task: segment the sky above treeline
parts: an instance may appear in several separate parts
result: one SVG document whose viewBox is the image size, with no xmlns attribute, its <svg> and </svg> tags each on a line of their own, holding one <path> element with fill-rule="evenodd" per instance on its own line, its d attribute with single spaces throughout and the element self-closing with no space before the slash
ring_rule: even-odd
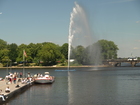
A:
<svg viewBox="0 0 140 105">
<path fill-rule="evenodd" d="M 75 2 L 83 8 L 86 12 L 92 33 L 95 36 L 100 40 L 103 39 L 107 40 L 112 41 L 117 45 L 119 49 L 118 53 L 118 57 L 127 57 L 136 56 L 140 57 L 140 0 L 76 0 L 78 1 L 70 0 L 0 0 L 0 38 L 7 42 L 8 44 L 15 43 L 18 45 L 23 44 L 35 43 L 50 42 L 61 45 L 68 42 L 69 29 L 70 19 L 70 15 L 72 11 L 75 6 Z"/>
</svg>

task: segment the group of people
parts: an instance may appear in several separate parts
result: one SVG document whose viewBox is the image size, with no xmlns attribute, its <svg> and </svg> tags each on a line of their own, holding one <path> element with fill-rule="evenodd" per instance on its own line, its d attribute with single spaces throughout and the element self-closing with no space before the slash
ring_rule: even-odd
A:
<svg viewBox="0 0 140 105">
<path fill-rule="evenodd" d="M 38 73 L 34 75 L 34 78 L 46 76 L 44 77 L 50 77 L 49 74 L 49 72 L 45 72 L 45 75 Z"/>
<path fill-rule="evenodd" d="M 3 94 L 5 93 L 2 93 L 2 89 L 0 89 L 0 99 L 1 97 L 3 102 L 4 101 L 9 97 Z M 9 93 L 10 91 L 10 89 L 8 85 L 5 90 L 6 93 Z"/>
<path fill-rule="evenodd" d="M 26 78 L 22 78 L 23 76 L 22 77 L 22 72 L 19 73 L 15 72 L 13 73 L 9 72 L 8 75 L 5 76 L 5 81 L 7 85 L 12 84 L 12 83 L 17 84 L 15 87 L 16 88 L 21 87 L 19 85 L 20 81 L 22 84 L 27 84 L 32 82 L 33 80 L 32 76 L 31 78 L 29 73 L 28 72 L 28 77 Z M 3 102 L 4 101 L 9 97 L 5 95 L 4 94 L 3 92 L 2 94 L 2 89 L 0 89 L 0 99 L 1 97 Z M 8 85 L 5 90 L 5 93 L 8 93 L 10 92 L 10 89 Z"/>
<path fill-rule="evenodd" d="M 28 77 L 26 78 L 22 78 L 21 83 L 23 84 L 27 84 L 32 82 L 33 80 L 33 78 L 32 77 Z"/>
<path fill-rule="evenodd" d="M 22 78 L 22 72 L 18 73 L 18 72 L 13 73 L 9 72 L 8 75 L 7 74 L 5 78 L 6 84 L 12 84 L 12 81 L 15 85 L 16 84 L 17 78 Z"/>
</svg>

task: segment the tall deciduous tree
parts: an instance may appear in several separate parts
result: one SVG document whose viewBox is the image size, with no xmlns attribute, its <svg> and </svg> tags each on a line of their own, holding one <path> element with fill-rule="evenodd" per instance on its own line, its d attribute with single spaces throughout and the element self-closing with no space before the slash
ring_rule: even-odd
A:
<svg viewBox="0 0 140 105">
<path fill-rule="evenodd" d="M 5 65 L 9 60 L 9 55 L 8 57 L 9 50 L 7 48 L 7 42 L 1 39 L 0 40 L 0 61 L 4 64 L 2 65 L 7 66 Z"/>
<path fill-rule="evenodd" d="M 43 43 L 42 49 L 39 51 L 38 56 L 42 61 L 43 59 L 44 65 L 52 65 L 56 64 L 58 60 L 62 59 L 62 54 L 61 54 L 58 46 L 53 43 L 48 42 L 44 44 Z"/>
<path fill-rule="evenodd" d="M 0 40 L 0 50 L 7 48 L 7 42 L 1 39 Z"/>
<path fill-rule="evenodd" d="M 8 45 L 9 54 L 8 54 L 11 61 L 14 62 L 16 61 L 16 59 L 18 56 L 17 50 L 18 48 L 17 44 L 13 43 Z"/>
<path fill-rule="evenodd" d="M 28 52 L 29 50 L 28 54 L 30 55 L 30 59 L 27 60 L 30 62 L 38 62 L 37 54 L 40 49 L 41 49 L 42 45 L 41 43 L 33 44 L 35 43 L 31 43 L 27 46 Z"/>
<path fill-rule="evenodd" d="M 77 46 L 77 47 L 72 49 L 72 51 L 71 55 L 73 58 L 74 60 L 75 58 L 75 62 L 81 65 L 82 64 L 84 64 L 85 60 L 85 48 L 81 45 Z"/>
<path fill-rule="evenodd" d="M 3 66 L 7 66 L 8 62 L 10 62 L 9 55 L 8 57 L 9 50 L 7 49 L 2 49 L 4 50 L 0 50 L 1 61 L 3 64 Z"/>
<path fill-rule="evenodd" d="M 19 45 L 17 50 L 18 56 L 16 60 L 18 62 L 22 62 L 23 60 L 23 50 L 25 50 L 27 54 L 28 55 L 27 51 L 28 53 L 29 51 L 27 49 L 27 45 L 26 44 L 23 44 Z M 27 61 L 27 58 L 26 59 Z"/>
<path fill-rule="evenodd" d="M 65 59 L 68 59 L 68 43 L 64 43 L 61 47 L 60 50 L 63 55 L 64 55 Z"/>
<path fill-rule="evenodd" d="M 98 43 L 99 43 L 101 47 L 101 51 L 103 59 L 113 59 L 117 58 L 117 50 L 119 50 L 119 49 L 116 44 L 112 41 L 103 40 L 99 40 Z"/>
</svg>

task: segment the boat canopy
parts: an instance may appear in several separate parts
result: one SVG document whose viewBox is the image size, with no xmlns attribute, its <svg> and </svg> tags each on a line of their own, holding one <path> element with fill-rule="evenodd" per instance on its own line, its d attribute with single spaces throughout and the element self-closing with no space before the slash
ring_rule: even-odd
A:
<svg viewBox="0 0 140 105">
<path fill-rule="evenodd" d="M 46 76 L 48 74 L 49 76 L 49 72 L 45 72 Z"/>
</svg>

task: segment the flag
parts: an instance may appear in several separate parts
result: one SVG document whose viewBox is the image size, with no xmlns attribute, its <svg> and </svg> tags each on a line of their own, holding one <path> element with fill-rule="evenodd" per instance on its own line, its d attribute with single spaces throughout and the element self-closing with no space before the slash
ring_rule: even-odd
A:
<svg viewBox="0 0 140 105">
<path fill-rule="evenodd" d="M 24 49 L 23 54 L 26 58 L 27 56 L 27 55 Z"/>
</svg>

